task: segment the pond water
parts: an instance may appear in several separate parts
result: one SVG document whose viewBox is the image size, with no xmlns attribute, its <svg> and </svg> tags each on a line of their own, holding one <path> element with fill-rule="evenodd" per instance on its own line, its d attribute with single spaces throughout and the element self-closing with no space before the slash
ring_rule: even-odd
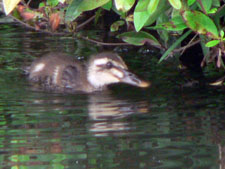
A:
<svg viewBox="0 0 225 169">
<path fill-rule="evenodd" d="M 81 60 L 86 60 L 90 54 L 103 50 L 103 48 L 94 44 L 70 37 L 54 36 L 31 31 L 14 24 L 0 24 L 0 31 L 0 162 L 1 169 L 48 169 L 52 168 L 59 169 L 77 169 L 81 168 L 104 169 L 135 169 L 139 168 L 164 169 L 179 169 L 183 168 L 202 169 L 223 169 L 225 165 L 225 116 L 224 91 L 219 88 L 215 88 L 203 85 L 191 87 L 182 87 L 185 78 L 174 65 L 173 61 L 157 65 L 157 53 L 141 51 L 126 47 L 116 47 L 116 51 L 120 54 L 133 72 L 152 82 L 152 87 L 145 89 L 141 89 L 123 84 L 111 86 L 110 92 L 87 94 L 61 94 L 35 90 L 30 86 L 20 68 L 28 64 L 37 57 L 47 52 L 56 51 L 64 52 L 74 56 Z M 100 35 L 99 31 L 90 31 L 97 39 Z"/>
</svg>

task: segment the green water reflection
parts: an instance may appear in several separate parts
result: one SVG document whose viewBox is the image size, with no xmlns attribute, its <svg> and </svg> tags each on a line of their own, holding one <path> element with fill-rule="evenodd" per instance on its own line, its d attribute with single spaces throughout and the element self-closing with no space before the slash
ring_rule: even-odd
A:
<svg viewBox="0 0 225 169">
<path fill-rule="evenodd" d="M 46 52 L 58 49 L 67 53 L 76 55 L 85 60 L 90 53 L 103 49 L 92 44 L 66 37 L 57 37 L 24 30 L 20 27 L 13 25 L 0 25 L 0 59 L 0 157 L 1 169 L 28 169 L 53 168 L 58 169 L 91 168 L 102 169 L 116 168 L 135 169 L 139 168 L 172 169 L 190 168 L 209 169 L 218 169 L 224 167 L 225 152 L 224 139 L 225 114 L 224 94 L 222 90 L 208 87 L 180 88 L 183 78 L 176 69 L 169 64 L 157 65 L 157 59 L 148 53 L 143 54 L 127 48 L 118 49 L 133 71 L 153 82 L 152 87 L 145 90 L 125 85 L 111 86 L 111 92 L 90 94 L 66 94 L 50 93 L 33 89 L 27 82 L 20 69 L 24 64 L 28 64 L 36 57 Z"/>
</svg>

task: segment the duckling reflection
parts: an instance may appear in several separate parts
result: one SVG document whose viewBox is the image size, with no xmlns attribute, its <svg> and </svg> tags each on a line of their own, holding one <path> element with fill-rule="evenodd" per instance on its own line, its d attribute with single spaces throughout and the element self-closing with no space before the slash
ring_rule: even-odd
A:
<svg viewBox="0 0 225 169">
<path fill-rule="evenodd" d="M 123 134 L 127 131 L 128 132 L 131 128 L 129 123 L 121 119 L 127 118 L 131 115 L 134 114 L 147 113 L 148 111 L 147 103 L 145 102 L 141 102 L 133 104 L 127 100 L 117 99 L 112 96 L 112 95 L 104 93 L 100 93 L 102 94 L 94 94 L 89 96 L 89 102 L 88 107 L 89 113 L 89 117 L 92 122 L 89 131 L 90 131 L 96 135 L 94 136 L 105 136 L 109 134 Z"/>
<path fill-rule="evenodd" d="M 65 123 L 76 130 L 76 128 L 85 128 L 95 136 L 106 136 L 110 134 L 117 135 L 126 134 L 131 129 L 136 127 L 131 125 L 129 122 L 129 117 L 142 114 L 149 112 L 148 102 L 144 101 L 133 101 L 125 98 L 121 99 L 107 91 L 89 94 L 85 94 L 67 95 L 38 92 L 31 93 L 30 98 L 28 103 L 27 110 L 29 112 L 40 112 L 37 114 L 43 114 L 41 115 L 52 113 L 53 117 L 57 119 L 57 122 L 53 120 L 53 123 L 59 123 L 58 126 L 64 126 Z M 52 125 L 48 123 L 47 125 Z M 76 118 L 81 117 L 83 118 Z"/>
<path fill-rule="evenodd" d="M 93 94 L 88 97 L 88 103 L 89 117 L 93 120 L 99 121 L 109 119 L 120 119 L 128 116 L 132 114 L 139 113 L 146 113 L 148 109 L 147 108 L 147 103 L 145 102 L 141 102 L 133 104 L 129 102 L 128 101 L 128 100 L 117 99 L 112 96 L 112 95 L 105 92 L 104 93 L 98 94 Z"/>
<path fill-rule="evenodd" d="M 46 89 L 59 91 L 61 92 L 68 91 L 72 92 L 76 91 L 91 92 L 105 90 L 107 85 L 120 82 L 140 87 L 148 87 L 150 83 L 140 79 L 134 74 L 128 71 L 128 69 L 122 58 L 115 53 L 109 52 L 104 52 L 96 55 L 91 56 L 89 61 L 86 66 L 81 64 L 81 63 L 73 58 L 61 53 L 51 53 L 44 56 L 34 61 L 28 71 L 29 75 L 29 79 L 33 84 L 37 84 L 42 86 Z"/>
</svg>

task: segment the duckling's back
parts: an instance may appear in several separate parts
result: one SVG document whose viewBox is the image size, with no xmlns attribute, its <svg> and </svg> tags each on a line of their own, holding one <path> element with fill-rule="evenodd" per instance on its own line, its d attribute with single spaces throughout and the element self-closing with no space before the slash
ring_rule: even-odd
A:
<svg viewBox="0 0 225 169">
<path fill-rule="evenodd" d="M 50 53 L 38 59 L 32 63 L 29 72 L 29 80 L 32 82 L 36 83 L 45 87 L 49 89 L 61 89 L 59 90 L 71 88 L 72 89 L 79 90 L 82 86 L 82 82 L 84 81 L 83 76 L 84 72 L 81 64 L 73 58 L 61 53 Z"/>
</svg>

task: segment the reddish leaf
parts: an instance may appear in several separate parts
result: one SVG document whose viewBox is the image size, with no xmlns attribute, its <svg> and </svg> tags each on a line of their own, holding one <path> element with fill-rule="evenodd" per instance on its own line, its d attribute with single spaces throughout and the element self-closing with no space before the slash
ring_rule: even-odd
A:
<svg viewBox="0 0 225 169">
<path fill-rule="evenodd" d="M 40 26 L 35 24 L 35 30 L 40 30 Z"/>
<path fill-rule="evenodd" d="M 18 5 L 17 9 L 19 13 L 22 13 L 23 12 L 25 7 L 22 5 Z"/>
<path fill-rule="evenodd" d="M 21 15 L 24 19 L 26 21 L 33 19 L 35 17 L 35 13 L 27 12 L 22 12 Z"/>
<path fill-rule="evenodd" d="M 60 23 L 60 18 L 59 13 L 54 13 L 52 14 L 51 14 L 49 22 L 50 22 L 51 27 L 52 31 L 55 31 L 58 27 Z"/>
</svg>

